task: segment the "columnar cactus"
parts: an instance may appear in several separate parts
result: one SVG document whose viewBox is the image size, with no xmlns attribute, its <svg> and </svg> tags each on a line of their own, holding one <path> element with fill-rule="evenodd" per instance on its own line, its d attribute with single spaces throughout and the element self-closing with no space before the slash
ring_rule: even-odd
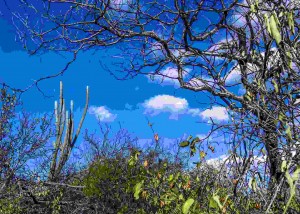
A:
<svg viewBox="0 0 300 214">
<path fill-rule="evenodd" d="M 54 150 L 52 154 L 52 159 L 50 167 L 49 175 L 48 176 L 48 180 L 53 181 L 57 180 L 60 174 L 63 167 L 68 159 L 77 139 L 84 120 L 85 118 L 88 107 L 89 95 L 89 89 L 87 85 L 86 92 L 86 102 L 82 117 L 79 124 L 77 131 L 73 138 L 74 126 L 73 109 L 74 105 L 72 99 L 71 104 L 70 113 L 67 111 L 65 111 L 65 101 L 63 98 L 63 85 L 60 81 L 60 100 L 59 107 L 56 100 L 55 103 L 55 112 L 56 134 L 56 139 L 54 145 Z M 67 126 L 65 136 L 62 143 L 62 137 L 65 126 Z"/>
</svg>

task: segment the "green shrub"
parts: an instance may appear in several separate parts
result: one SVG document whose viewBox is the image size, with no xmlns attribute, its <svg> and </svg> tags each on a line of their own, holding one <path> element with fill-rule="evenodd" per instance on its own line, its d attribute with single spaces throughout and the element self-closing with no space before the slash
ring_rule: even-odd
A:
<svg viewBox="0 0 300 214">
<path fill-rule="evenodd" d="M 11 199 L 0 199 L 0 214 L 20 214 L 24 213 L 24 211 L 19 205 L 20 200 L 21 198 L 17 197 L 19 198 Z"/>
</svg>

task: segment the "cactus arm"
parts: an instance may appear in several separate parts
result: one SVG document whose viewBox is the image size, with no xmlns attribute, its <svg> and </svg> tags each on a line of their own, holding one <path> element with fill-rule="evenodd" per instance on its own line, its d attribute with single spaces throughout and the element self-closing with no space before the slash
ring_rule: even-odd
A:
<svg viewBox="0 0 300 214">
<path fill-rule="evenodd" d="M 61 121 L 63 118 L 65 107 L 64 108 L 63 89 L 63 85 L 61 81 L 60 83 L 60 96 L 59 107 L 57 110 L 57 102 L 55 102 L 55 106 L 56 120 L 57 120 L 56 125 L 56 136 L 55 147 L 53 153 L 52 161 L 51 162 L 50 169 L 48 177 L 51 178 L 54 176 L 56 167 L 58 151 L 61 145 L 62 131 L 63 133 L 64 127 L 65 126 L 61 127 Z"/>
<path fill-rule="evenodd" d="M 71 131 L 70 136 L 73 136 L 74 130 L 74 122 L 73 107 L 74 105 L 72 99 L 71 101 L 71 116 L 73 119 L 71 121 L 71 130 L 70 128 Z"/>
<path fill-rule="evenodd" d="M 87 85 L 86 92 L 86 102 L 84 110 L 82 117 L 80 121 L 80 123 L 77 130 L 76 134 L 72 142 L 71 147 L 72 149 L 75 144 L 77 139 L 80 132 L 80 130 L 82 126 L 84 120 L 87 112 L 89 99 L 89 88 Z"/>
<path fill-rule="evenodd" d="M 72 136 L 71 134 L 72 130 L 73 123 L 73 119 L 70 114 L 70 118 L 67 110 L 66 116 L 67 115 L 66 121 L 67 125 L 66 133 L 65 135 L 64 142 L 60 156 L 58 165 L 57 166 L 56 172 L 55 172 L 57 177 L 60 173 L 63 167 L 68 159 L 70 152 L 72 148 L 70 148 L 70 144 Z"/>
</svg>

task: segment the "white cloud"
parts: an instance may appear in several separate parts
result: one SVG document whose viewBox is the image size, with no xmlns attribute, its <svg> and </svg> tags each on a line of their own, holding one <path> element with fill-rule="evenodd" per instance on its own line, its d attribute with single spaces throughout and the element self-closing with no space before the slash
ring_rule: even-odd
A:
<svg viewBox="0 0 300 214">
<path fill-rule="evenodd" d="M 168 112 L 172 115 L 168 118 L 177 120 L 179 115 L 183 115 L 184 114 L 194 116 L 192 117 L 198 116 L 204 119 L 210 118 L 210 117 L 215 120 L 221 121 L 223 120 L 225 121 L 229 119 L 228 114 L 226 108 L 223 107 L 213 106 L 212 109 L 207 109 L 201 112 L 201 110 L 197 108 L 189 108 L 188 103 L 186 99 L 162 94 L 164 95 L 158 95 L 147 100 L 142 104 L 145 109 L 145 114 L 151 114 L 152 116 L 160 114 L 162 112 Z"/>
<path fill-rule="evenodd" d="M 228 157 L 227 155 L 222 155 L 219 157 L 210 159 L 206 161 L 207 164 L 212 166 L 216 168 L 219 168 L 224 162 Z"/>
<path fill-rule="evenodd" d="M 158 95 L 144 102 L 144 104 L 145 108 L 150 109 L 164 111 L 173 112 L 177 112 L 185 110 L 188 108 L 188 103 L 186 99 L 182 98 L 178 98 L 173 96 L 167 95 Z"/>
<path fill-rule="evenodd" d="M 208 109 L 200 113 L 201 117 L 204 119 L 208 119 L 210 118 L 218 120 L 218 121 L 227 120 L 229 119 L 227 111 L 225 107 L 213 106 L 212 109 Z"/>
<path fill-rule="evenodd" d="M 189 109 L 187 100 L 183 98 L 173 97 L 175 96 L 166 95 L 162 94 L 164 95 L 158 95 L 147 100 L 142 104 L 145 109 L 144 115 L 145 114 L 149 114 L 153 116 L 157 115 L 163 112 L 167 112 L 171 113 L 169 119 L 176 120 L 178 120 L 179 115 L 187 114 L 191 114 L 196 112 L 197 110 L 192 109 L 194 110 Z"/>
<path fill-rule="evenodd" d="M 193 116 L 199 116 L 200 112 L 200 109 L 194 108 L 196 109 L 190 108 L 192 109 L 188 109 L 188 113 L 192 115 Z"/>
<path fill-rule="evenodd" d="M 117 116 L 118 115 L 115 115 L 109 112 L 109 110 L 108 110 L 103 106 L 98 107 L 94 106 L 90 106 L 88 110 L 89 114 L 93 114 L 97 117 L 96 118 L 103 122 L 113 122 Z"/>
<path fill-rule="evenodd" d="M 164 95 L 158 95 L 151 98 L 145 101 L 142 105 L 145 109 L 144 115 L 145 114 L 150 114 L 153 116 L 160 114 L 162 112 L 167 112 L 171 113 L 169 119 L 173 119 L 177 120 L 179 115 L 189 115 L 194 116 L 192 117 L 198 116 L 204 119 L 210 118 L 210 117 L 215 120 L 221 121 L 224 120 L 224 121 L 229 119 L 228 114 L 226 108 L 223 107 L 213 106 L 212 109 L 207 109 L 203 111 L 197 108 L 189 108 L 188 103 L 186 99 L 172 96 L 163 94 Z"/>
<path fill-rule="evenodd" d="M 225 83 L 228 84 L 232 84 L 241 83 L 241 72 L 239 66 L 236 66 L 236 67 L 232 69 L 226 78 Z M 253 80 L 255 75 L 255 72 L 259 70 L 259 68 L 255 65 L 251 63 L 247 63 L 247 69 L 246 71 L 248 75 L 248 80 Z"/>
<path fill-rule="evenodd" d="M 131 0 L 112 0 L 111 2 L 111 6 L 116 9 L 126 9 L 128 8 L 128 4 L 132 3 L 131 2 Z"/>
<path fill-rule="evenodd" d="M 241 82 L 241 76 L 240 69 L 236 68 L 235 68 L 231 70 L 225 81 L 226 84 L 232 84 L 236 83 Z"/>
<path fill-rule="evenodd" d="M 176 88 L 179 88 L 180 86 L 178 79 L 178 71 L 176 68 L 168 67 L 167 68 L 161 71 L 157 74 L 151 75 L 153 74 L 147 75 L 149 82 L 154 82 L 158 84 L 165 85 L 172 85 Z M 185 69 L 185 71 L 183 71 L 183 77 L 185 77 L 190 70 L 191 69 Z"/>
</svg>

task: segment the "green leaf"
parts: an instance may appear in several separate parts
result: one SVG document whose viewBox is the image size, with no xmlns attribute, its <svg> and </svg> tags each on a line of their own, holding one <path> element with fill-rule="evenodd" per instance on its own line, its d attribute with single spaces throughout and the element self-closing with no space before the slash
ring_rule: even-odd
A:
<svg viewBox="0 0 300 214">
<path fill-rule="evenodd" d="M 214 194 L 213 197 L 214 200 L 217 204 L 220 209 L 224 208 L 223 207 L 220 202 L 219 197 L 219 196 Z"/>
<path fill-rule="evenodd" d="M 192 155 L 193 157 L 196 152 L 196 148 L 194 147 L 192 147 L 190 153 L 191 157 Z"/>
<path fill-rule="evenodd" d="M 255 5 L 251 4 L 253 5 L 250 5 L 250 10 L 252 13 L 256 13 Z"/>
<path fill-rule="evenodd" d="M 261 81 L 259 79 L 257 83 L 258 87 L 259 89 L 261 86 Z"/>
<path fill-rule="evenodd" d="M 281 111 L 279 114 L 279 121 L 284 122 L 285 118 L 285 116 Z"/>
<path fill-rule="evenodd" d="M 197 137 L 192 140 L 192 144 L 194 144 L 200 142 L 200 138 L 198 137 Z"/>
<path fill-rule="evenodd" d="M 187 214 L 188 213 L 191 206 L 194 202 L 194 199 L 190 198 L 184 203 L 184 204 L 182 208 L 182 210 L 183 214 Z"/>
<path fill-rule="evenodd" d="M 180 143 L 180 147 L 185 147 L 189 146 L 190 142 L 188 141 L 183 141 Z"/>
<path fill-rule="evenodd" d="M 292 177 L 290 176 L 289 171 L 290 170 L 287 170 L 285 172 L 285 176 L 287 179 L 288 185 L 289 183 L 290 191 L 290 197 L 285 207 L 285 209 L 283 213 L 285 214 L 286 213 L 289 206 L 293 197 L 295 196 L 296 192 L 296 184 L 294 184 L 294 176 Z M 298 165 L 297 168 L 296 172 L 297 174 L 299 173 L 298 169 Z M 295 176 L 296 179 L 298 179 L 297 177 L 299 176 Z M 290 167 L 288 166 L 287 166 L 287 169 Z"/>
<path fill-rule="evenodd" d="M 201 162 L 193 162 L 193 164 L 196 164 L 196 167 L 199 168 L 200 168 L 201 164 Z"/>
<path fill-rule="evenodd" d="M 280 18 L 284 15 L 283 11 L 282 13 L 281 11 L 278 16 Z"/>
<path fill-rule="evenodd" d="M 287 63 L 289 68 L 292 69 L 292 57 L 290 52 L 288 50 L 286 53 L 287 59 Z"/>
<path fill-rule="evenodd" d="M 179 200 L 184 200 L 184 198 L 182 194 L 179 195 Z"/>
<path fill-rule="evenodd" d="M 129 166 L 133 166 L 135 163 L 135 158 L 132 156 L 131 156 L 128 162 Z"/>
<path fill-rule="evenodd" d="M 289 11 L 287 15 L 288 17 L 288 25 L 293 35 L 294 33 L 295 35 L 294 22 L 293 13 L 291 10 L 290 13 Z"/>
<path fill-rule="evenodd" d="M 174 181 L 178 180 L 178 179 L 180 176 L 180 172 L 178 172 L 175 177 L 174 180 Z"/>
<path fill-rule="evenodd" d="M 245 97 L 250 103 L 252 100 L 253 96 L 251 92 L 247 91 L 246 95 L 245 96 Z"/>
<path fill-rule="evenodd" d="M 142 153 L 140 151 L 136 151 L 135 156 L 136 161 L 137 160 L 139 155 Z"/>
<path fill-rule="evenodd" d="M 273 13 L 270 18 L 270 28 L 272 37 L 274 38 L 278 46 L 280 44 L 281 40 L 281 35 L 277 27 L 277 17 L 276 15 L 276 19 Z"/>
<path fill-rule="evenodd" d="M 218 208 L 218 204 L 216 202 L 213 198 L 212 196 L 209 201 L 209 206 L 210 208 L 214 208 L 217 209 Z"/>
<path fill-rule="evenodd" d="M 191 140 L 192 139 L 192 135 L 190 135 L 187 139 L 187 141 Z"/>
<path fill-rule="evenodd" d="M 139 199 L 139 195 L 142 189 L 141 189 L 143 182 L 140 182 L 136 184 L 134 188 L 134 197 L 137 201 Z"/>
<path fill-rule="evenodd" d="M 276 93 L 280 92 L 279 91 L 278 85 L 274 79 L 272 79 L 272 82 Z"/>
<path fill-rule="evenodd" d="M 204 151 L 200 151 L 200 155 L 201 159 L 205 158 L 206 154 Z"/>
<path fill-rule="evenodd" d="M 287 127 L 285 132 L 286 132 L 287 137 L 291 140 L 292 140 L 292 138 L 291 129 L 289 125 L 287 123 Z"/>
<path fill-rule="evenodd" d="M 284 172 L 286 171 L 287 167 L 287 161 L 284 160 L 281 165 L 281 171 Z"/>
<path fill-rule="evenodd" d="M 257 188 L 257 187 L 255 178 L 250 178 L 249 182 L 249 186 L 255 193 Z"/>
<path fill-rule="evenodd" d="M 270 36 L 271 34 L 271 30 L 268 16 L 267 14 L 264 14 L 264 18 L 267 30 L 269 34 Z"/>
</svg>

